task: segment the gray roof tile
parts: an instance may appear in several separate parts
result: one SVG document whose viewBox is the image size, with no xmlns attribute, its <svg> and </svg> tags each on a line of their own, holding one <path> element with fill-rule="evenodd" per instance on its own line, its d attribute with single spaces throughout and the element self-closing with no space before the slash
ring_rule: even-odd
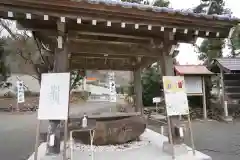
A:
<svg viewBox="0 0 240 160">
<path fill-rule="evenodd" d="M 230 71 L 240 71 L 240 58 L 220 58 L 216 59 L 216 60 L 220 66 L 221 67 L 224 69 L 226 69 Z"/>
</svg>

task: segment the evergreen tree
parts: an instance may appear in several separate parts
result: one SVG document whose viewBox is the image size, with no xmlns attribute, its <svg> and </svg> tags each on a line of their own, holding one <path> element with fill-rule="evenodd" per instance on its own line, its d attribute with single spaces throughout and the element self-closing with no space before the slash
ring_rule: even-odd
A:
<svg viewBox="0 0 240 160">
<path fill-rule="evenodd" d="M 234 31 L 230 40 L 230 42 L 229 46 L 231 50 L 231 57 L 235 57 L 239 55 L 240 53 L 240 28 L 238 25 L 234 30 Z"/>
<path fill-rule="evenodd" d="M 168 0 L 156 0 L 153 4 L 153 6 L 164 7 L 168 7 L 170 3 Z"/>
<path fill-rule="evenodd" d="M 199 55 L 199 59 L 204 61 L 204 62 L 207 66 L 212 63 L 213 58 L 218 58 L 222 57 L 222 49 L 225 43 L 223 39 L 219 38 L 214 38 L 216 39 L 205 39 L 202 43 L 199 48 L 200 53 Z M 215 1 L 209 0 L 201 0 L 201 4 L 197 6 L 194 10 L 195 13 L 205 13 L 210 15 L 213 14 L 219 14 L 217 15 L 229 13 L 229 10 L 225 9 L 224 7 L 225 5 L 224 0 L 213 0 Z"/>
<path fill-rule="evenodd" d="M 154 66 L 144 69 L 142 73 L 142 77 L 143 95 L 143 102 L 144 106 L 148 106 L 153 105 L 152 100 L 155 97 L 159 97 L 161 93 L 161 89 L 163 88 L 161 81 L 161 76 L 159 71 L 157 65 L 154 65 Z"/>
<path fill-rule="evenodd" d="M 199 59 L 204 61 L 204 64 L 208 67 L 210 66 L 213 60 L 214 59 L 223 57 L 223 55 L 222 50 L 225 45 L 225 40 L 221 38 L 216 38 L 214 39 L 204 39 L 199 48 L 199 53 L 200 51 L 199 58 Z M 225 4 L 224 0 L 201 0 L 201 4 L 197 6 L 194 10 L 195 13 L 205 13 L 209 15 L 215 14 L 219 15 L 226 14 L 230 14 L 230 9 L 229 11 L 226 7 L 225 9 Z M 210 100 L 211 96 L 210 92 L 212 88 L 213 83 L 217 83 L 216 84 L 218 87 L 219 82 L 212 82 L 211 79 L 206 79 L 205 84 L 206 89 L 207 105 L 209 108 L 210 104 Z"/>
</svg>

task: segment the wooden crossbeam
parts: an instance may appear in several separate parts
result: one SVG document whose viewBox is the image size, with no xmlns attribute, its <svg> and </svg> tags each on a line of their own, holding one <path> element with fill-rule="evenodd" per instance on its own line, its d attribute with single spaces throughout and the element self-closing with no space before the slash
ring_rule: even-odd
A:
<svg viewBox="0 0 240 160">
<path fill-rule="evenodd" d="M 69 65 L 70 63 L 70 69 L 79 69 L 84 68 L 84 69 L 101 70 L 133 70 L 135 63 L 126 62 L 126 61 L 115 60 L 111 60 L 93 59 L 83 59 L 79 60 L 70 60 Z"/>
<path fill-rule="evenodd" d="M 135 45 L 117 44 L 99 43 L 80 42 L 76 42 L 72 41 L 70 42 L 69 43 L 69 51 L 72 53 L 85 53 L 102 54 L 102 55 L 106 54 L 113 55 L 140 56 L 154 57 L 158 57 L 160 53 L 155 51 L 151 46 L 143 45 Z"/>
<path fill-rule="evenodd" d="M 70 70 L 79 69 L 95 70 L 117 70 L 121 71 L 119 70 L 124 71 L 133 71 L 134 69 L 134 67 L 130 66 L 120 66 L 122 67 L 115 66 L 99 65 L 86 65 L 86 66 L 81 64 L 75 63 L 71 63 L 70 66 Z"/>
<path fill-rule="evenodd" d="M 104 54 L 97 54 L 91 53 L 82 52 L 78 53 L 72 53 L 70 57 L 72 59 L 90 58 L 94 58 L 107 59 L 105 58 L 112 59 L 136 59 L 136 56 L 130 55 L 131 54 L 127 55 L 120 55 Z"/>
</svg>

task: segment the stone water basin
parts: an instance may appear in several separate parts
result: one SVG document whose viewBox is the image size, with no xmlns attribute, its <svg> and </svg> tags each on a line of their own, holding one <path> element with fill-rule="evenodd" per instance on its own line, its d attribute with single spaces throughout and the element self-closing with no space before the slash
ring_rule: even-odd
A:
<svg viewBox="0 0 240 160">
<path fill-rule="evenodd" d="M 101 113 L 96 115 L 92 115 L 88 116 L 88 125 L 91 125 L 95 127 L 95 134 L 93 144 L 96 145 L 108 145 L 123 144 L 129 142 L 138 140 L 140 136 L 144 131 L 146 127 L 146 121 L 144 117 L 139 114 L 141 113 L 134 113 L 110 112 L 108 113 Z M 83 131 L 79 132 L 77 132 L 73 133 L 73 137 L 75 141 L 79 141 L 85 144 L 90 144 L 90 136 L 88 131 L 85 132 Z M 78 125 L 72 125 L 72 129 L 70 126 L 70 130 L 73 129 L 81 129 L 81 118 L 72 120 L 71 121 Z"/>
</svg>

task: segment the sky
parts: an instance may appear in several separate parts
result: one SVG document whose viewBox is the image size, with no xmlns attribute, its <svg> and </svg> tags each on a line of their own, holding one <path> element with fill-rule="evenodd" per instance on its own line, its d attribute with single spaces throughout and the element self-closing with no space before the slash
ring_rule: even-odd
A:
<svg viewBox="0 0 240 160">
<path fill-rule="evenodd" d="M 194 47 L 193 49 L 192 44 L 181 44 L 179 48 L 180 53 L 179 54 L 177 58 L 180 64 L 197 64 L 202 63 L 198 60 L 197 53 L 194 52 Z M 193 8 L 199 4 L 200 4 L 200 0 L 169 0 L 171 4 L 170 8 L 171 7 L 177 9 Z M 225 0 L 226 5 L 226 8 L 230 8 L 233 13 L 233 15 L 240 18 L 240 10 L 239 8 L 240 2 L 237 1 L 239 0 Z M 198 39 L 197 44 L 200 44 L 202 40 L 202 39 Z M 225 56 L 229 50 L 225 49 L 222 51 L 225 52 Z"/>
</svg>

